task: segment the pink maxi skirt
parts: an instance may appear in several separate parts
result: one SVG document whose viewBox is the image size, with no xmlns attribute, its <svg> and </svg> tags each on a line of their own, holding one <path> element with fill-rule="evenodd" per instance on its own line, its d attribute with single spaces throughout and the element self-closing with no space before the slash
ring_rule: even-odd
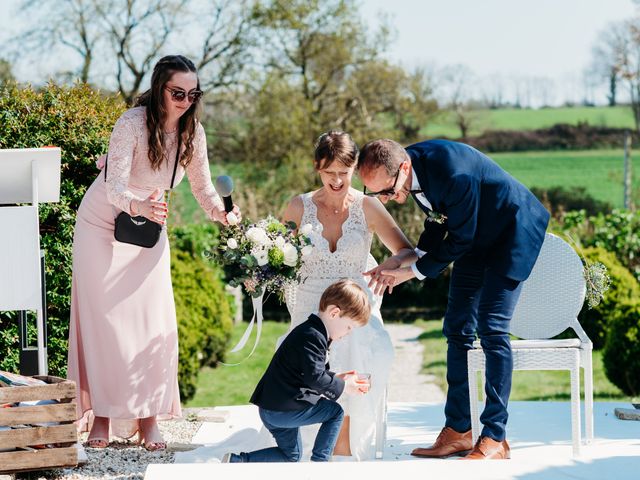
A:
<svg viewBox="0 0 640 480">
<path fill-rule="evenodd" d="M 127 439 L 138 431 L 138 419 L 157 415 L 159 420 L 182 416 L 177 379 L 178 363 L 178 348 L 176 314 L 171 279 L 169 242 L 164 229 L 158 242 L 152 249 L 117 242 L 114 238 L 114 216 L 119 212 L 107 200 L 104 178 L 101 173 L 87 191 L 78 210 L 73 243 L 73 269 L 68 364 L 68 378 L 76 382 L 79 425 L 81 432 L 89 429 L 95 416 L 112 418 L 112 434 Z M 144 198 L 153 190 L 130 188 L 132 192 Z"/>
</svg>

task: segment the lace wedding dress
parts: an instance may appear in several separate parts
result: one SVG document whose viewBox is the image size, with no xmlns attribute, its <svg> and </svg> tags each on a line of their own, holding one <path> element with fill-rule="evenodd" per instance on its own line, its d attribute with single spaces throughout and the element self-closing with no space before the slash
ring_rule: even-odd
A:
<svg viewBox="0 0 640 480">
<path fill-rule="evenodd" d="M 329 354 L 330 369 L 336 373 L 355 369 L 358 373 L 371 373 L 371 390 L 365 395 L 357 397 L 342 395 L 338 401 L 350 418 L 350 444 L 352 454 L 356 460 L 373 460 L 375 456 L 375 436 L 376 418 L 383 405 L 383 399 L 393 358 L 393 348 L 389 334 L 385 331 L 380 311 L 382 297 L 374 295 L 368 287 L 368 280 L 361 274 L 377 265 L 370 253 L 372 234 L 368 228 L 363 209 L 363 193 L 351 189 L 355 199 L 349 209 L 349 214 L 342 227 L 343 234 L 337 243 L 335 252 L 330 251 L 329 243 L 322 235 L 323 226 L 318 219 L 316 206 L 312 198 L 312 191 L 302 196 L 304 208 L 301 225 L 310 224 L 314 227 L 310 236 L 313 247 L 312 253 L 306 257 L 301 268 L 301 283 L 287 292 L 287 306 L 291 315 L 291 329 L 305 321 L 311 313 L 316 313 L 321 295 L 329 285 L 342 278 L 348 278 L 360 284 L 369 295 L 372 307 L 371 316 L 367 325 L 353 330 L 351 334 L 331 344 Z M 310 453 L 315 434 L 304 427 L 302 431 L 305 455 Z"/>
</svg>

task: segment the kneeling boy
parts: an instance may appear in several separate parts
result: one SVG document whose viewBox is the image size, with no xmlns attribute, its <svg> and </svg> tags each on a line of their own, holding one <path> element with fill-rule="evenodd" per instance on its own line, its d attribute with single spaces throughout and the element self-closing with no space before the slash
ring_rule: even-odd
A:
<svg viewBox="0 0 640 480">
<path fill-rule="evenodd" d="M 357 376 L 351 372 L 339 374 L 330 371 L 326 359 L 330 342 L 346 336 L 355 328 L 366 324 L 370 316 L 370 306 L 367 294 L 354 281 L 340 280 L 327 288 L 321 297 L 318 315 L 313 314 L 304 322 L 291 331 L 277 350 L 251 398 L 251 402 L 259 407 L 260 418 L 275 439 L 277 446 L 256 451 L 225 455 L 223 462 L 298 462 L 302 454 L 302 444 L 298 427 L 321 423 L 314 445 L 311 461 L 329 461 L 339 433 L 343 419 L 343 409 L 335 400 L 343 393 L 360 396 L 368 389 L 357 381 Z"/>
</svg>

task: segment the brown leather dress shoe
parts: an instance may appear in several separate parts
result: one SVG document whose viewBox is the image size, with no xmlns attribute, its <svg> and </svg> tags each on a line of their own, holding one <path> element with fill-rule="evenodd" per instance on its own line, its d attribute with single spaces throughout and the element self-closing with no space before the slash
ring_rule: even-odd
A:
<svg viewBox="0 0 640 480">
<path fill-rule="evenodd" d="M 451 456 L 462 455 L 466 455 L 471 451 L 473 447 L 471 430 L 461 433 L 457 432 L 449 427 L 445 427 L 441 431 L 433 445 L 427 448 L 417 448 L 412 451 L 411 455 L 419 457 L 430 458 L 447 458 Z"/>
<path fill-rule="evenodd" d="M 506 439 L 500 442 L 488 437 L 480 437 L 473 449 L 470 453 L 460 460 L 477 460 L 500 459 L 510 459 L 510 448 L 506 440 Z"/>
</svg>

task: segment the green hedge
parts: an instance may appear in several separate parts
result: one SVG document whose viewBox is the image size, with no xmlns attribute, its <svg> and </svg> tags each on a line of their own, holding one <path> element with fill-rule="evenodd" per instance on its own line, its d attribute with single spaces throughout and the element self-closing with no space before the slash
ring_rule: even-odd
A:
<svg viewBox="0 0 640 480">
<path fill-rule="evenodd" d="M 599 247 L 585 248 L 582 253 L 588 261 L 603 263 L 611 280 L 609 288 L 604 294 L 602 301 L 592 309 L 588 309 L 586 302 L 579 316 L 579 320 L 594 345 L 594 349 L 600 349 L 604 346 L 611 319 L 615 314 L 620 304 L 631 299 L 640 298 L 640 286 L 634 277 L 620 262 L 614 254 Z"/>
<path fill-rule="evenodd" d="M 66 376 L 68 327 L 70 307 L 72 240 L 76 211 L 86 190 L 97 174 L 94 162 L 96 155 L 106 152 L 110 134 L 115 122 L 125 109 L 124 103 L 116 97 L 102 95 L 85 85 L 77 85 L 70 88 L 50 85 L 38 90 L 29 87 L 22 88 L 13 83 L 0 88 L 0 148 L 29 148 L 54 145 L 62 148 L 61 199 L 59 203 L 42 204 L 40 208 L 41 246 L 46 252 L 46 277 L 48 298 L 49 370 L 52 375 Z M 17 371 L 19 349 L 16 314 L 4 312 L 0 318 L 0 352 L 7 353 L 0 358 L 0 369 Z"/>
<path fill-rule="evenodd" d="M 640 396 L 640 303 L 635 299 L 619 305 L 611 321 L 603 356 L 603 360 L 606 374 L 610 381 L 620 388 L 625 394 L 636 397 Z"/>
<path fill-rule="evenodd" d="M 202 366 L 215 366 L 218 361 L 224 360 L 224 353 L 227 348 L 233 326 L 233 303 L 231 297 L 224 291 L 223 270 L 209 259 L 217 244 L 219 231 L 214 223 L 174 227 L 170 231 L 170 240 L 172 248 L 172 280 L 177 312 L 179 340 L 179 384 L 182 401 L 187 401 L 194 396 L 199 371 Z"/>
<path fill-rule="evenodd" d="M 49 370 L 52 375 L 66 377 L 70 301 L 73 229 L 77 209 L 86 190 L 97 174 L 94 159 L 106 151 L 113 126 L 127 106 L 117 97 L 105 96 L 85 85 L 61 87 L 52 84 L 37 90 L 30 87 L 22 88 L 13 83 L 0 89 L 0 148 L 22 148 L 54 145 L 62 148 L 61 202 L 41 205 L 40 216 L 42 246 L 46 251 L 46 276 L 48 300 Z M 219 269 L 199 256 L 203 250 L 213 250 L 217 237 L 217 231 L 213 225 L 199 227 L 189 227 L 173 230 L 171 235 L 174 291 L 177 305 L 180 349 L 180 388 L 186 400 L 193 394 L 196 372 L 202 364 L 214 364 L 222 356 L 230 334 L 232 313 L 230 303 L 224 291 Z M 16 312 L 0 312 L 0 369 L 17 372 L 19 351 Z"/>
<path fill-rule="evenodd" d="M 179 354 L 179 384 L 182 401 L 187 401 L 195 395 L 198 374 L 201 367 L 205 365 L 214 366 L 216 362 L 223 359 L 225 349 L 229 341 L 232 327 L 232 312 L 231 303 L 225 292 L 219 269 L 212 268 L 205 260 L 193 257 L 188 253 L 175 249 L 172 253 L 172 277 L 178 322 Z"/>
</svg>

